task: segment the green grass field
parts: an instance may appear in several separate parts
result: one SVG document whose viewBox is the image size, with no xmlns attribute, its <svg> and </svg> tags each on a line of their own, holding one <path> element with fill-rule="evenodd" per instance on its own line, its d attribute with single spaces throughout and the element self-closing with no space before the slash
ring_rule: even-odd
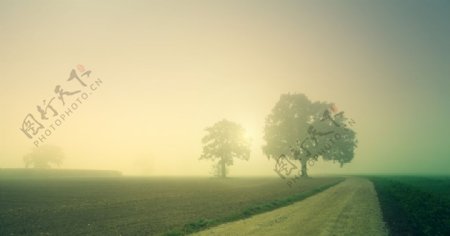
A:
<svg viewBox="0 0 450 236">
<path fill-rule="evenodd" d="M 112 177 L 104 178 L 0 178 L 0 235 L 77 235 L 152 235 L 179 234 L 196 231 L 210 225 L 246 217 L 261 212 L 273 209 L 302 199 L 335 184 L 344 178 L 325 177 L 300 180 L 290 188 L 280 178 L 229 178 L 224 180 L 209 178 L 149 178 Z"/>
<path fill-rule="evenodd" d="M 450 235 L 450 177 L 430 177 L 408 176 L 384 176 L 382 177 L 373 177 L 369 178 L 374 182 L 377 191 L 383 214 L 384 219 L 387 224 L 391 235 L 441 235 L 443 236 Z"/>
</svg>

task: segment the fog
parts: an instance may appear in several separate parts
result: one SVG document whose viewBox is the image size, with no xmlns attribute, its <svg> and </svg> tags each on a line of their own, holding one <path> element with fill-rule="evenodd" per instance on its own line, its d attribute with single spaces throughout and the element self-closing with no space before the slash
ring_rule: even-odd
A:
<svg viewBox="0 0 450 236">
<path fill-rule="evenodd" d="M 303 1 L 158 1 L 97 1 L 0 1 L 0 106 L 2 110 L 0 121 L 0 168 L 25 168 L 23 157 L 36 145 L 20 129 L 25 116 L 30 113 L 39 118 L 36 107 L 55 95 L 55 86 L 60 85 L 67 91 L 73 91 L 78 82 L 68 80 L 71 70 L 81 65 L 92 72 L 91 76 L 81 78 L 90 84 L 100 79 L 101 83 L 73 113 L 45 139 L 44 143 L 61 147 L 65 157 L 60 169 L 103 169 L 118 170 L 127 175 L 176 176 L 210 176 L 212 161 L 199 160 L 205 128 L 224 118 L 241 124 L 251 142 L 250 161 L 235 160 L 229 176 L 275 176 L 274 160 L 270 160 L 262 153 L 264 120 L 283 93 L 303 93 L 312 101 L 332 102 L 356 122 L 354 126 L 359 142 L 353 161 L 341 168 L 338 164 L 321 161 L 309 170 L 311 174 L 368 174 L 372 173 L 437 174 L 449 173 L 450 97 L 450 42 L 450 6 L 449 2 L 397 1 Z"/>
</svg>

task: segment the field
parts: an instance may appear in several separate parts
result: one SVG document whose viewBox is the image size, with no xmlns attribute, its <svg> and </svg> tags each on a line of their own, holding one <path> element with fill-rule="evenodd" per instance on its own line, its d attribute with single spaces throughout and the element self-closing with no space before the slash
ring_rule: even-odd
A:
<svg viewBox="0 0 450 236">
<path fill-rule="evenodd" d="M 325 177 L 300 180 L 290 189 L 283 180 L 276 178 L 229 178 L 224 180 L 209 178 L 143 178 L 121 177 L 97 178 L 4 178 L 0 179 L 0 235 L 87 235 L 152 235 L 179 234 L 196 231 L 206 226 L 238 219 L 286 205 L 309 196 L 341 181 L 344 178 Z"/>
<path fill-rule="evenodd" d="M 9 174 L 0 176 L 0 235 L 182 235 L 195 232 L 216 226 L 223 223 L 236 222 L 228 224 L 230 229 L 239 232 L 243 232 L 248 229 L 245 222 L 260 222 L 251 225 L 270 228 L 260 228 L 255 235 L 271 232 L 278 232 L 278 228 L 290 229 L 292 234 L 308 230 L 327 235 L 326 232 L 354 232 L 358 229 L 369 230 L 369 219 L 374 220 L 375 231 L 381 229 L 376 222 L 377 217 L 386 223 L 390 235 L 450 235 L 450 177 L 388 176 L 348 177 L 346 181 L 340 177 L 318 177 L 298 180 L 290 189 L 284 181 L 278 178 L 191 178 L 121 177 L 109 172 L 93 173 L 72 171 L 64 174 L 56 173 L 41 175 L 36 174 L 19 177 Z M 311 221 L 309 227 L 297 224 L 299 218 L 303 222 Z M 268 212 L 247 220 L 241 220 L 262 212 Z M 278 215 L 281 220 L 273 222 L 273 215 Z M 88 177 L 74 177 L 80 174 L 89 173 Z M 224 225 L 219 230 L 229 230 Z M 374 185 L 368 185 L 369 181 L 363 179 L 369 179 Z M 98 174 L 106 177 L 91 177 Z M 375 200 L 369 201 L 373 195 Z M 306 201 L 300 201 L 310 196 Z"/>
<path fill-rule="evenodd" d="M 407 176 L 385 176 L 381 177 L 371 177 L 377 191 L 384 219 L 388 226 L 391 235 L 450 235 L 450 177 L 429 177 Z"/>
</svg>

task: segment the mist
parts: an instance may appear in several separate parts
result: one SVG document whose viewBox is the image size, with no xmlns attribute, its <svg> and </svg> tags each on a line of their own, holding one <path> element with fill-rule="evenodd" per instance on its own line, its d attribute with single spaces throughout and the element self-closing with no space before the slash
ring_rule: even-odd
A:
<svg viewBox="0 0 450 236">
<path fill-rule="evenodd" d="M 55 86 L 60 85 L 67 93 L 83 88 L 76 80 L 67 81 L 71 71 L 81 65 L 93 74 L 79 78 L 87 84 L 88 97 L 79 103 L 73 99 L 82 93 L 66 97 L 68 104 L 76 103 L 78 107 L 41 143 L 59 147 L 64 153 L 64 159 L 60 166 L 51 168 L 117 170 L 127 175 L 172 176 L 210 176 L 213 161 L 199 160 L 202 150 L 202 137 L 206 134 L 205 128 L 225 118 L 241 124 L 250 143 L 249 161 L 235 160 L 229 171 L 229 176 L 277 176 L 273 169 L 275 163 L 262 152 L 265 120 L 283 93 L 303 93 L 312 101 L 333 103 L 355 121 L 354 129 L 359 141 L 353 161 L 341 167 L 331 162 L 318 161 L 310 170 L 310 174 L 365 174 L 376 173 L 417 174 L 444 174 L 450 172 L 449 124 L 450 52 L 449 4 L 439 1 L 431 2 L 413 1 L 406 6 L 393 1 L 361 2 L 293 1 L 188 1 L 130 1 L 125 4 L 118 1 L 72 1 L 68 2 L 48 1 L 0 1 L 0 105 L 3 109 L 0 126 L 0 168 L 25 168 L 24 156 L 35 148 L 35 139 L 28 138 L 21 129 L 25 116 L 30 113 L 39 118 L 37 107 L 55 96 Z M 97 82 L 95 91 L 90 87 Z"/>
</svg>

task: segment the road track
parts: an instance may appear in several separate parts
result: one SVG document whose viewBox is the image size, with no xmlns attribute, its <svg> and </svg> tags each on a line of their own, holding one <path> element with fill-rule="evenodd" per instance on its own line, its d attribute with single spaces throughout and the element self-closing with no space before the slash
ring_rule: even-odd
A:
<svg viewBox="0 0 450 236">
<path fill-rule="evenodd" d="M 376 192 L 373 185 L 369 180 L 362 178 L 351 177 L 342 182 L 337 185 L 297 203 L 268 212 L 253 216 L 247 219 L 241 220 L 220 225 L 195 234 L 194 235 L 273 235 L 279 236 L 284 235 L 328 236 L 335 235 L 362 235 L 366 236 L 388 235 L 382 216 Z"/>
</svg>

